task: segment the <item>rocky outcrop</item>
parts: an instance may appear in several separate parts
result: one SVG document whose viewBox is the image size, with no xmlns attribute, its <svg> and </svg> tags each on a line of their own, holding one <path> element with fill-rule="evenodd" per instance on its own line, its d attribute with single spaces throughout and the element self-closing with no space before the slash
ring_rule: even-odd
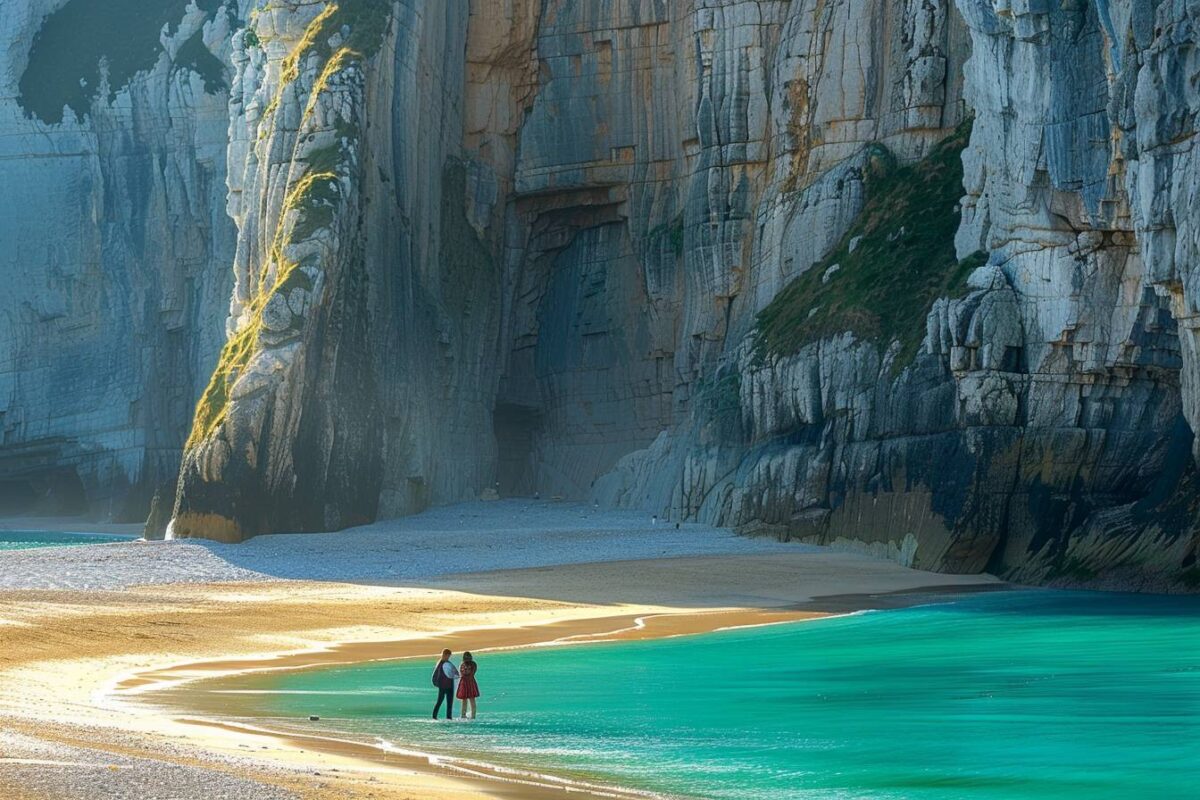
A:
<svg viewBox="0 0 1200 800">
<path fill-rule="evenodd" d="M 259 3 L 248 27 L 234 38 L 231 143 L 231 208 L 239 228 L 235 289 L 228 326 L 229 341 L 200 404 L 181 477 L 171 534 L 236 540 L 271 530 L 327 530 L 421 509 L 430 502 L 466 498 L 493 481 L 495 453 L 490 421 L 498 374 L 496 359 L 501 269 L 475 227 L 476 211 L 464 203 L 469 189 L 485 198 L 496 186 L 481 167 L 462 160 L 466 3 L 438 10 L 417 1 L 386 5 L 367 1 Z"/>
<path fill-rule="evenodd" d="M 124 521 L 143 519 L 156 489 L 173 486 L 194 403 L 224 337 L 210 322 L 227 301 L 235 229 L 225 212 L 225 143 L 228 124 L 221 63 L 235 19 L 213 3 L 163 2 L 148 10 L 142 1 L 101 4 L 72 0 L 24 0 L 0 3 L 0 164 L 0 274 L 5 288 L 0 294 L 0 513 L 84 513 Z"/>
<path fill-rule="evenodd" d="M 1176 176 L 1193 142 L 1185 77 L 1193 33 L 1183 4 L 1102 3 L 1014 4 L 981 0 L 958 3 L 973 38 L 964 91 L 975 120 L 965 163 L 958 256 L 984 250 L 989 262 L 970 275 L 963 297 L 934 302 L 914 361 L 896 372 L 905 337 L 853 316 L 886 308 L 886 297 L 842 312 L 833 328 L 804 331 L 804 315 L 824 318 L 829 304 L 854 305 L 853 274 L 870 274 L 870 264 L 859 257 L 850 276 L 829 256 L 818 265 L 827 285 L 819 291 L 780 293 L 759 318 L 759 331 L 726 357 L 715 384 L 725 407 L 694 407 L 685 433 L 628 460 L 601 488 L 605 497 L 803 539 L 866 549 L 920 567 L 956 571 L 988 570 L 1015 580 L 1179 590 L 1195 586 L 1194 458 L 1189 386 L 1193 372 L 1184 274 L 1174 270 L 1179 212 L 1188 203 Z M 911 223 L 900 212 L 885 240 L 899 245 L 912 238 Z M 789 350 L 778 345 L 780 317 L 801 331 Z M 848 259 L 863 233 L 851 231 L 833 255 Z M 662 470 L 683 476 L 676 482 L 638 479 Z M 904 250 L 886 255 L 887 270 L 903 264 Z M 740 380 L 722 390 L 721 375 Z M 830 336 L 839 326 L 856 333 Z"/>
<path fill-rule="evenodd" d="M 848 254 L 864 241 L 856 228 L 818 265 L 826 282 L 818 289 L 795 284 L 765 308 L 757 331 L 727 356 L 714 385 L 724 404 L 693 408 L 684 433 L 631 458 L 600 485 L 603 496 L 787 536 L 866 549 L 916 566 L 956 571 L 989 570 L 1015 580 L 1181 590 L 1195 585 L 1192 434 L 1187 410 L 1191 369 L 1188 335 L 1179 336 L 1181 279 L 1163 272 L 1162 242 L 1175 240 L 1164 202 L 1170 171 L 1159 162 L 1155 179 L 1145 171 L 1144 129 L 1162 130 L 1161 110 L 1190 102 L 1165 87 L 1182 80 L 1191 39 L 1183 6 L 1161 3 L 1154 12 L 1133 3 L 1012 4 L 984 0 L 958 3 L 973 38 L 964 94 L 974 114 L 973 134 L 963 154 L 965 196 L 956 238 L 958 257 L 984 250 L 989 262 L 971 274 L 961 298 L 935 301 L 911 364 L 898 370 L 904 334 L 854 316 L 887 305 L 877 296 L 870 307 L 845 309 L 825 330 L 794 321 L 809 314 L 824 320 L 830 303 L 854 305 L 854 274 L 871 274 L 869 261 Z M 885 240 L 899 245 L 914 236 L 900 212 Z M 1168 134 L 1176 150 L 1190 151 L 1190 130 L 1176 127 Z M 781 318 L 793 324 L 791 348 L 780 347 Z M 637 479 L 663 470 L 683 476 L 677 481 Z M 899 248 L 886 256 L 887 270 L 905 259 Z M 830 335 L 840 326 L 854 334 Z"/>
</svg>

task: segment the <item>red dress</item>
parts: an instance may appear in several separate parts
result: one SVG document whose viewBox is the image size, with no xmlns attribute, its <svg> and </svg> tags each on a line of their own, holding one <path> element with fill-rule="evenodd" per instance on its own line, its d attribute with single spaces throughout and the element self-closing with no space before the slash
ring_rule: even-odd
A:
<svg viewBox="0 0 1200 800">
<path fill-rule="evenodd" d="M 480 692 L 475 677 L 477 666 L 474 662 L 467 662 L 460 665 L 460 673 L 461 677 L 457 691 L 457 699 L 470 699 L 480 697 Z"/>
</svg>

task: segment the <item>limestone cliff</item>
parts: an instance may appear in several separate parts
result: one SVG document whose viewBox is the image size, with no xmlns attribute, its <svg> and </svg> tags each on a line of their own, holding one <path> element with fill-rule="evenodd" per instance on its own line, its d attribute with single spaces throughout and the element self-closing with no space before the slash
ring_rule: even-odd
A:
<svg viewBox="0 0 1200 800">
<path fill-rule="evenodd" d="M 928 569 L 992 572 L 1025 581 L 1184 590 L 1198 587 L 1194 428 L 1200 421 L 1195 232 L 1195 9 L 1176 0 L 247 0 L 220 13 L 201 2 L 163 32 L 158 60 L 106 59 L 95 80 L 119 73 L 122 86 L 67 98 L 68 114 L 9 122 L 65 136 L 105 118 L 127 148 L 147 137 L 161 165 L 163 126 L 143 134 L 136 125 L 171 118 L 170 135 L 209 130 L 208 113 L 227 100 L 228 205 L 237 242 L 212 234 L 195 264 L 225 257 L 235 276 L 227 322 L 177 336 L 200 366 L 214 331 L 227 341 L 196 409 L 175 500 L 173 534 L 238 539 L 268 531 L 328 530 L 481 493 L 563 495 L 874 552 Z M 215 217 L 183 217 L 164 199 L 130 218 L 180 236 L 226 229 Z M 180 164 L 160 181 L 165 198 L 190 197 L 211 149 L 172 149 Z M 54 31 L 37 0 L 8 15 L 25 46 Z M 156 351 L 156 327 L 128 329 L 128 318 L 103 305 L 90 319 Z M 42 355 L 11 363 L 14 386 L 55 386 L 33 376 L 66 332 L 55 328 Z M 185 86 L 165 106 L 138 107 L 138 86 Z M 171 283 L 177 268 L 128 279 L 135 292 Z M 192 284 L 207 298 L 229 289 L 215 273 Z M 102 226 L 82 252 L 103 253 L 114 226 Z M 47 255 L 27 273 L 42 281 L 59 263 Z M 156 233 L 139 253 L 179 250 Z M 145 372 L 112 380 L 126 389 L 156 378 Z M 31 48 L 9 48 L 10 80 Z M 202 53 L 188 32 L 203 18 Z M 173 405 L 159 428 L 183 424 Z M 199 387 L 173 378 L 176 395 Z M 90 203 L 97 190 L 71 182 Z"/>
<path fill-rule="evenodd" d="M 927 14 L 893 2 L 838 8 L 819 3 L 452 3 L 436 10 L 421 3 L 261 3 L 235 42 L 231 182 L 240 234 L 230 344 L 200 409 L 180 486 L 173 533 L 238 538 L 268 530 L 322 529 L 474 495 L 494 482 L 504 491 L 585 496 L 597 478 L 687 416 L 693 393 L 773 293 L 820 256 L 862 205 L 861 164 L 867 143 L 885 141 L 904 159 L 917 158 L 962 119 L 960 71 L 967 32 L 947 7 Z M 329 179 L 312 162 L 336 140 L 337 175 L 315 213 L 298 207 Z M 341 39 L 380 28 L 380 41 L 342 53 Z M 294 272 L 307 276 L 302 288 L 279 280 Z"/>
<path fill-rule="evenodd" d="M 916 566 L 953 571 L 987 570 L 1015 580 L 1181 590 L 1197 586 L 1192 399 L 1195 370 L 1187 286 L 1188 210 L 1195 99 L 1189 86 L 1195 15 L 1181 3 L 1089 2 L 1009 3 L 1003 0 L 962 0 L 957 4 L 972 37 L 963 96 L 975 119 L 965 151 L 961 210 L 930 196 L 913 208 L 911 187 L 944 173 L 936 151 L 895 180 L 892 166 L 867 167 L 866 205 L 853 225 L 834 225 L 840 243 L 807 251 L 822 257 L 813 269 L 764 307 L 753 331 L 728 346 L 709 386 L 714 399 L 693 405 L 680 429 L 628 458 L 600 484 L 602 496 L 781 535 L 868 549 Z M 941 283 L 926 274 L 940 218 L 961 211 L 954 254 L 963 259 Z M 904 329 L 925 281 L 940 298 L 916 332 Z M 973 256 L 987 262 L 967 273 Z"/>
<path fill-rule="evenodd" d="M 468 190 L 484 195 L 496 182 L 462 157 L 467 5 L 346 1 L 259 3 L 234 41 L 230 157 L 231 208 L 239 229 L 228 343 L 199 406 L 182 472 L 172 534 L 236 540 L 266 531 L 335 529 L 469 495 L 492 480 L 496 450 L 489 425 L 496 383 L 500 280 L 499 260 L 471 223 L 480 213 L 465 204 Z"/>
<path fill-rule="evenodd" d="M 220 411 L 201 417 L 179 491 L 176 533 L 237 538 L 265 530 L 326 528 L 472 495 L 496 481 L 503 492 L 561 494 L 872 551 L 933 570 L 992 571 L 1017 579 L 1179 589 L 1193 584 L 1196 543 L 1191 504 L 1194 347 L 1178 330 L 1192 316 L 1180 215 L 1190 201 L 1189 16 L 1176 4 L 855 1 L 831 2 L 463 2 L 435 10 L 417 3 L 376 4 L 381 44 L 336 64 L 336 39 L 356 36 L 355 25 L 312 27 L 334 4 L 262 3 L 261 57 L 237 49 L 244 144 L 231 150 L 240 207 L 239 269 L 268 274 L 313 259 L 285 336 L 256 329 L 256 296 L 241 277 L 230 331 L 255 341 L 219 382 Z M 344 125 L 336 197 L 317 225 L 290 208 L 318 147 Z"/>
<path fill-rule="evenodd" d="M 207 379 L 223 336 L 212 321 L 228 298 L 235 228 L 225 212 L 227 104 L 223 62 L 237 17 L 213 0 L 160 2 L 149 10 L 141 0 L 8 0 L 0 5 L 0 272 L 4 288 L 0 295 L 0 513 L 77 513 L 128 521 L 144 518 L 153 492 L 173 485 L 198 391 Z"/>
</svg>

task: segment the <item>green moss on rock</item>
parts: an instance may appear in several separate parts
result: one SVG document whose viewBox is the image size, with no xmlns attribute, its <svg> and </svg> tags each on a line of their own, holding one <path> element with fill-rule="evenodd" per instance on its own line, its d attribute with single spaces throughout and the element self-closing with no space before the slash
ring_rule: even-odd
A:
<svg viewBox="0 0 1200 800">
<path fill-rule="evenodd" d="M 353 123 L 343 120 L 337 123 L 335 142 L 307 153 L 305 173 L 290 189 L 280 213 L 278 226 L 257 286 L 247 308 L 247 322 L 230 339 L 221 353 L 215 372 L 196 409 L 191 435 L 187 444 L 189 450 L 209 439 L 223 422 L 228 411 L 229 391 L 261 346 L 262 314 L 271 297 L 299 286 L 311 291 L 312 281 L 297 264 L 289 262 L 285 255 L 288 244 L 304 241 L 319 230 L 335 225 L 337 209 L 343 200 L 338 180 L 346 173 L 348 144 L 357 140 L 360 132 Z M 314 53 L 322 61 L 317 80 L 309 90 L 310 99 L 305 114 L 311 114 L 315 98 L 325 90 L 328 80 L 349 65 L 376 54 L 381 45 L 390 20 L 391 4 L 373 0 L 345 0 L 327 3 L 309 25 L 299 43 L 283 61 L 281 87 L 264 115 L 272 124 L 261 126 L 260 135 L 265 135 L 273 126 L 283 89 L 298 78 L 302 70 L 310 67 Z M 479 260 L 479 241 L 471 239 L 460 225 L 451 243 L 464 252 L 449 248 L 450 257 L 470 266 Z M 288 228 L 288 210 L 299 210 L 300 218 Z M 252 28 L 247 37 L 247 46 L 260 43 Z M 303 319 L 294 316 L 293 329 L 300 330 Z M 273 284 L 266 280 L 271 273 L 276 277 Z M 466 181 L 455 172 L 450 178 Z"/>
<path fill-rule="evenodd" d="M 312 53 L 317 53 L 324 60 L 331 58 L 338 49 L 348 48 L 361 58 L 369 58 L 377 53 L 382 43 L 390 18 L 391 4 L 377 0 L 341 0 L 327 4 L 325 11 L 314 20 L 315 27 L 306 32 L 304 43 L 293 55 L 302 60 Z M 339 34 L 343 37 L 335 49 L 333 44 L 334 36 Z"/>
<path fill-rule="evenodd" d="M 960 261 L 955 254 L 954 241 L 961 215 L 959 204 L 963 191 L 961 153 L 969 140 L 970 124 L 967 120 L 923 159 L 910 165 L 897 165 L 889 152 L 879 146 L 870 158 L 865 178 L 867 201 L 861 213 L 834 251 L 783 289 L 758 316 L 755 336 L 756 351 L 760 357 L 792 355 L 811 342 L 846 331 L 885 345 L 897 340 L 901 346 L 897 368 L 912 362 L 924 337 L 926 316 L 936 298 L 963 293 L 969 273 L 986 261 L 986 254 L 978 253 Z"/>
<path fill-rule="evenodd" d="M 684 243 L 684 224 L 682 213 L 669 223 L 661 224 L 650 231 L 647 235 L 648 239 L 660 246 L 663 242 L 676 257 L 682 256 Z"/>
<path fill-rule="evenodd" d="M 290 242 L 303 242 L 319 230 L 330 227 L 334 220 L 334 214 L 342 199 L 336 176 L 314 181 L 297 200 L 296 208 L 301 211 L 301 217 L 292 229 L 289 238 Z"/>
</svg>

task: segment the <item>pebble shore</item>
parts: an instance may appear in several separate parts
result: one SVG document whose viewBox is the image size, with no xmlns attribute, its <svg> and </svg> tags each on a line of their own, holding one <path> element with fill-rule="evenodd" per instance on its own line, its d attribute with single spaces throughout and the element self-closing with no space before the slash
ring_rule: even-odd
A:
<svg viewBox="0 0 1200 800">
<path fill-rule="evenodd" d="M 0 557 L 0 590 L 40 589 L 117 590 L 137 585 L 286 580 L 401 582 L 450 574 L 579 563 L 705 555 L 793 553 L 807 549 L 804 545 L 741 537 L 727 530 L 693 523 L 677 524 L 638 512 L 602 511 L 586 506 L 546 501 L 504 500 L 440 507 L 412 517 L 384 521 L 335 533 L 262 536 L 234 545 L 195 540 L 154 542 L 138 541 L 77 547 L 53 547 L 2 553 Z"/>
</svg>

